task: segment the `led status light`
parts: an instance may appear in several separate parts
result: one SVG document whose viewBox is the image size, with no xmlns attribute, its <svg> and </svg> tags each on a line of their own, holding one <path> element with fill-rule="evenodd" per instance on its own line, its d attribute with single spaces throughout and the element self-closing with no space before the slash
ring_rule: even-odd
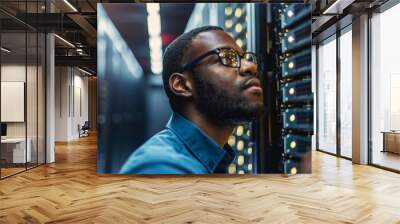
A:
<svg viewBox="0 0 400 224">
<path fill-rule="evenodd" d="M 228 168 L 228 173 L 231 174 L 235 174 L 236 172 L 236 165 L 234 164 L 230 164 Z"/>
<path fill-rule="evenodd" d="M 243 165 L 244 163 L 244 157 L 245 156 L 242 155 L 238 156 L 237 163 L 239 165 Z"/>
<path fill-rule="evenodd" d="M 242 14 L 242 10 L 239 8 L 238 7 L 235 11 L 235 17 L 239 18 Z"/>
<path fill-rule="evenodd" d="M 241 136 L 242 135 L 244 130 L 243 126 L 238 126 L 236 131 L 236 135 L 239 136 Z"/>
<path fill-rule="evenodd" d="M 225 27 L 227 28 L 231 28 L 233 24 L 232 21 L 233 20 L 227 19 L 229 20 L 225 20 Z"/>
<path fill-rule="evenodd" d="M 228 143 L 231 147 L 235 145 L 236 141 L 235 136 L 231 136 L 233 135 L 229 136 Z"/>
<path fill-rule="evenodd" d="M 241 151 L 244 147 L 244 142 L 241 140 L 239 140 L 237 144 L 237 148 L 236 146 L 237 150 Z"/>
<path fill-rule="evenodd" d="M 289 17 L 293 17 L 294 16 L 294 12 L 290 10 L 287 12 L 287 16 Z"/>
<path fill-rule="evenodd" d="M 288 42 L 291 43 L 295 40 L 293 36 L 289 36 L 288 38 Z"/>
<path fill-rule="evenodd" d="M 235 30 L 238 34 L 239 33 L 242 31 L 242 25 L 239 23 L 235 25 Z"/>
<path fill-rule="evenodd" d="M 226 7 L 225 10 L 225 15 L 229 16 L 232 15 L 233 10 L 232 9 L 231 7 Z"/>
<path fill-rule="evenodd" d="M 252 154 L 253 148 L 251 147 L 250 146 L 247 150 L 247 152 L 249 155 Z"/>
<path fill-rule="evenodd" d="M 290 171 L 291 175 L 293 175 L 297 174 L 297 168 L 296 167 L 292 167 Z"/>
</svg>

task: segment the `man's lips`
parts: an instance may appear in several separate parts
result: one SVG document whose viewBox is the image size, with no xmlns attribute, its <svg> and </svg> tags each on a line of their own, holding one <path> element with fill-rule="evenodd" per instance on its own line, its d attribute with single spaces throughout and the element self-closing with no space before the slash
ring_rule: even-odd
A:
<svg viewBox="0 0 400 224">
<path fill-rule="evenodd" d="M 243 88 L 243 89 L 247 89 L 251 87 L 256 87 L 261 88 L 261 84 L 259 79 L 257 78 L 253 78 L 249 80 L 244 83 Z"/>
<path fill-rule="evenodd" d="M 245 91 L 253 94 L 260 95 L 263 93 L 263 89 L 262 91 L 260 80 L 257 78 L 251 78 L 251 79 L 246 81 L 243 86 L 243 91 Z"/>
</svg>

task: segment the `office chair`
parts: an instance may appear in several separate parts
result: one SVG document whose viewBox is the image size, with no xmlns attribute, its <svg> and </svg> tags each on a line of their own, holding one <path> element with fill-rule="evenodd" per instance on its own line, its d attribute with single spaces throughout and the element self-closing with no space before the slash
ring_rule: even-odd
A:
<svg viewBox="0 0 400 224">
<path fill-rule="evenodd" d="M 79 138 L 82 137 L 87 137 L 89 134 L 90 124 L 89 126 L 89 121 L 85 121 L 84 126 L 83 124 L 81 128 L 79 124 L 78 123 Z"/>
</svg>

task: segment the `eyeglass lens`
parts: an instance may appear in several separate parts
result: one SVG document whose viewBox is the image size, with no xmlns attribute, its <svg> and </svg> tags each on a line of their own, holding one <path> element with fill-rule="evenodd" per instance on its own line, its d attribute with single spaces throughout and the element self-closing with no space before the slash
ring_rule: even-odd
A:
<svg viewBox="0 0 400 224">
<path fill-rule="evenodd" d="M 231 49 L 223 49 L 219 54 L 220 57 L 223 64 L 230 67 L 234 67 L 236 68 L 240 67 L 240 63 L 241 57 L 235 50 Z M 250 53 L 245 53 L 242 58 L 250 62 L 257 64 L 256 56 Z"/>
</svg>

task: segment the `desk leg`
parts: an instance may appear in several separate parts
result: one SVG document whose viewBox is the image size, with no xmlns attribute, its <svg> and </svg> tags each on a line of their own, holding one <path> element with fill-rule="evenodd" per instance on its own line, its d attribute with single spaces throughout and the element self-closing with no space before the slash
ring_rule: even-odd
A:
<svg viewBox="0 0 400 224">
<path fill-rule="evenodd" d="M 381 133 L 383 134 L 383 150 L 380 152 L 386 152 L 385 148 L 386 150 L 386 140 L 385 142 L 386 138 L 386 134 L 385 133 Z"/>
</svg>

